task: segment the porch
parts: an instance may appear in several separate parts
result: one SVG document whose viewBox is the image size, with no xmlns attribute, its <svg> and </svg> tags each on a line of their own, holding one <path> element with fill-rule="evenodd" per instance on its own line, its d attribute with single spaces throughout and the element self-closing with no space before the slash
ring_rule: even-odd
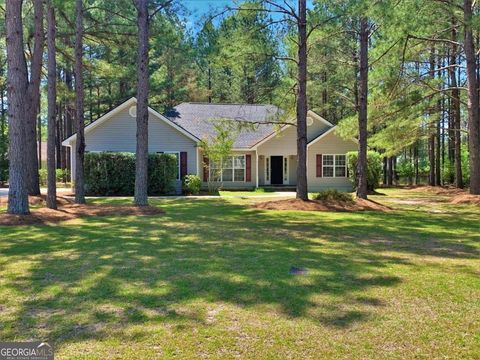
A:
<svg viewBox="0 0 480 360">
<path fill-rule="evenodd" d="M 296 184 L 297 155 L 262 154 L 256 153 L 256 154 L 256 187 L 277 189 L 295 190 Z"/>
</svg>

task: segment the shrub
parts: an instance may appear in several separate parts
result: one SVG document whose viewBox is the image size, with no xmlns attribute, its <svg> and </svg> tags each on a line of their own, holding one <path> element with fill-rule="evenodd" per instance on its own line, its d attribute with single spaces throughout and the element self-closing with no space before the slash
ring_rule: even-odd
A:
<svg viewBox="0 0 480 360">
<path fill-rule="evenodd" d="M 325 190 L 318 193 L 313 194 L 312 198 L 314 199 L 312 200 L 330 201 L 351 202 L 353 201 L 353 197 L 350 193 L 342 192 L 339 191 L 335 189 L 328 189 L 330 190 Z"/>
<path fill-rule="evenodd" d="M 372 192 L 378 186 L 382 176 L 383 165 L 382 162 L 382 155 L 374 151 L 367 151 L 367 189 Z M 356 174 L 358 158 L 358 152 L 348 152 L 347 155 L 347 159 L 349 171 L 349 176 L 355 187 L 355 189 L 358 185 L 357 174 Z"/>
<path fill-rule="evenodd" d="M 183 178 L 182 189 L 185 194 L 188 194 L 195 195 L 199 194 L 201 186 L 201 178 L 196 175 L 188 174 L 190 175 L 187 175 Z"/>
<path fill-rule="evenodd" d="M 6 183 L 8 181 L 9 167 L 9 163 L 8 159 L 1 159 L 0 157 L 0 184 Z"/>
<path fill-rule="evenodd" d="M 69 171 L 66 169 L 56 169 L 56 182 L 62 182 L 66 181 L 66 180 L 69 175 Z M 47 170 L 46 168 L 42 168 L 40 169 L 39 170 L 39 177 L 40 185 L 42 186 L 46 186 L 47 184 Z"/>
<path fill-rule="evenodd" d="M 114 195 L 125 196 L 130 196 L 134 194 L 135 174 L 135 153 L 90 152 L 85 154 L 85 189 L 87 195 L 106 196 Z M 148 158 L 148 195 L 161 195 L 174 192 L 175 188 L 175 182 L 178 169 L 176 156 L 172 154 L 150 154 Z"/>
</svg>

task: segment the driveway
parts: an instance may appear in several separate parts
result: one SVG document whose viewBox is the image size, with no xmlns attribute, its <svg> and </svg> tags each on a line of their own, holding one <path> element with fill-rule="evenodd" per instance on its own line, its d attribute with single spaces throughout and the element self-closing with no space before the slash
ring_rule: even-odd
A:
<svg viewBox="0 0 480 360">
<path fill-rule="evenodd" d="M 57 188 L 57 194 L 61 194 L 60 195 L 64 194 L 68 194 L 72 192 L 71 189 L 67 188 Z M 0 198 L 9 196 L 8 195 L 8 188 L 0 188 Z M 46 194 L 47 190 L 48 189 L 42 188 L 41 187 L 41 192 L 42 194 Z"/>
</svg>

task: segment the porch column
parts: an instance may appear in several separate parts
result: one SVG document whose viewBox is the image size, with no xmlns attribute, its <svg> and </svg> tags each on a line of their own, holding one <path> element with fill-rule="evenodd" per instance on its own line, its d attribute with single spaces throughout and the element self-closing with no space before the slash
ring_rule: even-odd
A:
<svg viewBox="0 0 480 360">
<path fill-rule="evenodd" d="M 258 156 L 258 152 L 259 151 L 255 150 L 256 158 L 256 162 L 255 160 L 256 166 L 256 188 L 258 188 L 259 184 L 259 169 L 258 158 L 259 160 Z"/>
</svg>

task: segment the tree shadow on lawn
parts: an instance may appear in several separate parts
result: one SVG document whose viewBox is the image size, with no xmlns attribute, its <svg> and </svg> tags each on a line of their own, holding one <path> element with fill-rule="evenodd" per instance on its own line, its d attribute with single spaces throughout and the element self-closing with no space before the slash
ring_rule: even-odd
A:
<svg viewBox="0 0 480 360">
<path fill-rule="evenodd" d="M 344 328 L 360 321 L 368 321 L 372 307 L 383 306 L 382 299 L 357 295 L 373 287 L 396 286 L 403 278 L 387 270 L 390 265 L 413 266 L 403 255 L 410 254 L 454 258 L 479 258 L 478 249 L 473 243 L 463 242 L 465 231 L 473 231 L 473 221 L 445 216 L 435 219 L 430 215 L 403 213 L 312 213 L 260 211 L 222 201 L 196 200 L 192 201 L 165 201 L 166 214 L 159 217 L 99 217 L 85 219 L 79 223 L 67 223 L 62 225 L 0 228 L 1 267 L 28 258 L 33 262 L 26 275 L 5 277 L 4 286 L 10 292 L 19 292 L 24 300 L 15 315 L 7 320 L 0 332 L 4 339 L 19 337 L 48 339 L 56 344 L 86 338 L 102 338 L 116 333 L 121 334 L 127 324 L 170 323 L 180 328 L 194 322 L 207 326 L 204 311 L 188 306 L 193 301 L 229 303 L 240 307 L 273 306 L 287 318 L 304 317 L 323 325 Z M 309 271 L 307 275 L 295 276 L 288 274 L 292 265 L 306 267 Z M 312 298 L 318 295 L 330 297 L 330 301 L 320 304 Z M 452 231 L 453 224 L 464 231 Z M 147 332 L 135 336 L 150 336 Z"/>
</svg>

